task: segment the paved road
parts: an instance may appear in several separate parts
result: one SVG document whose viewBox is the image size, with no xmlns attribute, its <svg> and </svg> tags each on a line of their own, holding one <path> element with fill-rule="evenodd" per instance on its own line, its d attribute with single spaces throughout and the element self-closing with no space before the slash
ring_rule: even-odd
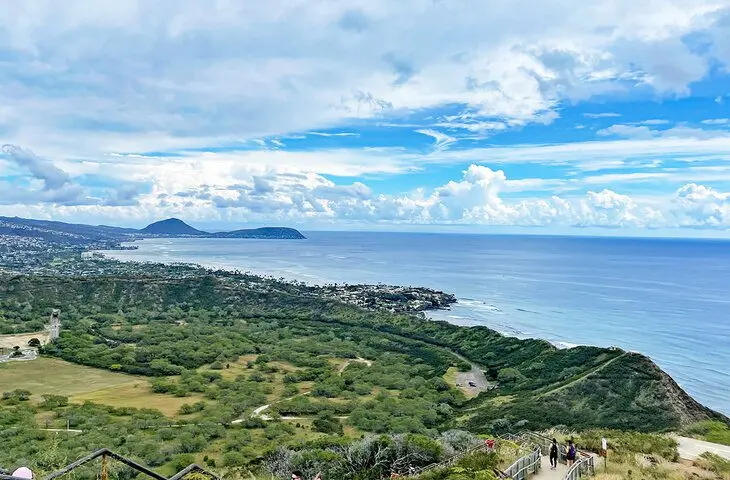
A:
<svg viewBox="0 0 730 480">
<path fill-rule="evenodd" d="M 530 478 L 534 480 L 563 480 L 564 477 L 568 470 L 567 465 L 559 463 L 556 470 L 550 470 L 550 464 L 548 456 L 542 456 L 542 466 L 540 472 L 536 475 Z"/>
<path fill-rule="evenodd" d="M 679 444 L 678 447 L 679 454 L 682 459 L 693 460 L 697 458 L 704 452 L 710 452 L 730 460 L 730 446 L 716 444 L 695 439 L 678 436 L 677 439 Z"/>
</svg>

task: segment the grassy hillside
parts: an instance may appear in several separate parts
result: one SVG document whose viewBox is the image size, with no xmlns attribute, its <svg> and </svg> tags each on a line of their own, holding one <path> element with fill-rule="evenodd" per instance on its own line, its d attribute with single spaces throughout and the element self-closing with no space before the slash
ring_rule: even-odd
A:
<svg viewBox="0 0 730 480">
<path fill-rule="evenodd" d="M 190 275 L 166 276 L 137 272 L 111 277 L 0 277 L 0 327 L 12 324 L 14 331 L 45 318 L 52 307 L 61 309 L 63 328 L 60 340 L 43 352 L 114 378 L 147 378 L 133 383 L 102 385 L 84 392 L 29 388 L 31 396 L 9 390 L 0 405 L 3 426 L 17 433 L 4 439 L 0 465 L 48 448 L 58 453 L 44 470 L 106 444 L 170 472 L 185 454 L 204 464 L 234 468 L 260 468 L 283 448 L 291 448 L 288 459 L 326 456 L 366 434 L 420 435 L 432 439 L 457 426 L 489 435 L 513 428 L 541 429 L 558 425 L 579 429 L 595 427 L 655 431 L 674 430 L 694 422 L 714 419 L 727 423 L 727 419 L 699 405 L 644 356 L 588 346 L 560 351 L 544 341 L 510 339 L 484 327 L 466 328 L 425 320 L 419 316 L 370 311 L 313 296 L 306 287 L 233 274 L 202 274 L 192 269 Z M 456 352 L 483 367 L 489 380 L 500 387 L 468 400 L 454 385 L 454 369 L 467 370 L 472 367 L 456 356 Z M 33 430 L 50 418 L 60 425 L 66 420 L 84 433 L 62 442 Z M 71 404 L 37 398 L 42 392 L 70 395 Z M 13 364 L 0 371 L 0 383 L 5 387 L 2 375 L 17 369 Z M 172 420 L 189 426 L 170 432 Z M 23 376 L 16 376 L 17 388 L 23 390 Z M 327 441 L 327 448 L 310 443 Z M 73 403 L 89 400 L 101 405 Z"/>
</svg>

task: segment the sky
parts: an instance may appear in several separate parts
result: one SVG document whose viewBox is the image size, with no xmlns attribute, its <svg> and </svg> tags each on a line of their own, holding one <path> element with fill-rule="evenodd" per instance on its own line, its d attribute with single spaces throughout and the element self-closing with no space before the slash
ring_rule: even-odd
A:
<svg viewBox="0 0 730 480">
<path fill-rule="evenodd" d="M 0 0 L 0 215 L 134 226 L 173 216 L 205 228 L 282 225 L 313 229 L 351 229 L 621 234 L 727 236 L 730 225 L 730 0 L 543 0 L 369 0 L 165 1 L 104 0 L 84 1 Z"/>
</svg>

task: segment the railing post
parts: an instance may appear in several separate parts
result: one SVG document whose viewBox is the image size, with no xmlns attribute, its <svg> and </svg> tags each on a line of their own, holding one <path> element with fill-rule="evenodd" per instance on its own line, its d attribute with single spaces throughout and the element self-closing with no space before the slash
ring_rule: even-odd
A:
<svg viewBox="0 0 730 480">
<path fill-rule="evenodd" d="M 105 452 L 102 456 L 101 480 L 108 480 L 107 463 L 107 455 Z"/>
</svg>

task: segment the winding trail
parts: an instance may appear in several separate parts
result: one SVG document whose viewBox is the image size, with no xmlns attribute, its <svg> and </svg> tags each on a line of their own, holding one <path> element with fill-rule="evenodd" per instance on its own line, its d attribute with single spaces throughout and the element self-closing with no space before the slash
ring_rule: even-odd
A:
<svg viewBox="0 0 730 480">
<path fill-rule="evenodd" d="M 338 374 L 341 375 L 348 366 L 354 362 L 361 363 L 362 363 L 368 366 L 368 367 L 372 366 L 373 361 L 365 359 L 361 357 L 358 357 L 354 359 L 349 359 L 344 362 L 338 369 Z"/>
<path fill-rule="evenodd" d="M 629 352 L 626 352 L 607 361 L 595 368 L 589 371 L 577 378 L 563 385 L 562 385 L 538 395 L 538 399 L 558 392 L 568 388 L 584 380 L 590 376 L 601 371 L 613 363 L 629 354 Z"/>
<path fill-rule="evenodd" d="M 678 451 L 681 458 L 687 460 L 696 460 L 703 452 L 709 452 L 715 454 L 728 460 L 730 460 L 730 446 L 718 444 L 687 437 L 679 436 L 675 438 L 678 442 Z"/>
</svg>

